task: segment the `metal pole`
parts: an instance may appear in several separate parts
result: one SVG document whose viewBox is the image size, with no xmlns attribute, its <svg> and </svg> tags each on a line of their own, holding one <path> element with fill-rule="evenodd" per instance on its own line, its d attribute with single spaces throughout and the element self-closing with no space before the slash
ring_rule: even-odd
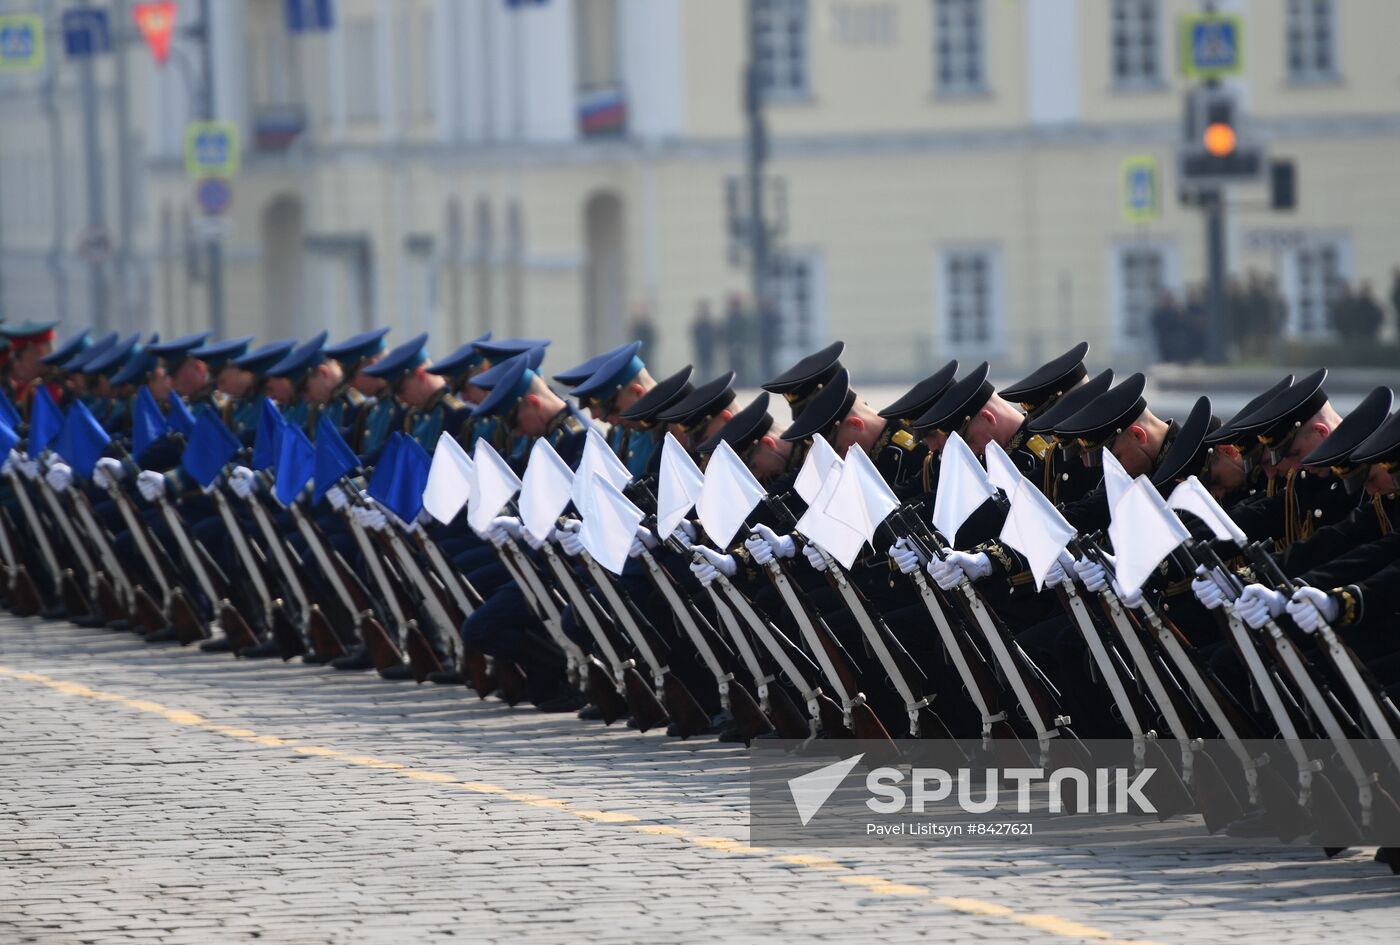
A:
<svg viewBox="0 0 1400 945">
<path fill-rule="evenodd" d="M 1216 187 L 1203 192 L 1202 199 L 1206 217 L 1206 233 L 1208 278 L 1208 288 L 1205 361 L 1217 365 L 1225 360 L 1226 299 L 1225 294 L 1226 251 L 1224 235 L 1225 229 L 1223 189 Z"/>
<path fill-rule="evenodd" d="M 209 238 L 207 242 L 207 256 L 208 326 L 217 338 L 224 335 L 222 244 L 219 238 Z M 203 45 L 203 67 L 204 117 L 211 121 L 215 119 L 216 108 L 210 0 L 201 0 L 201 37 Z"/>
<path fill-rule="evenodd" d="M 89 233 L 95 237 L 106 232 L 104 178 L 99 151 L 100 126 L 98 116 L 94 50 L 89 55 L 81 57 L 80 72 L 85 177 L 87 188 L 88 218 Z M 101 252 L 90 252 L 89 267 L 89 283 L 92 324 L 97 333 L 105 332 L 107 325 L 107 300 L 106 267 Z M 95 10 L 90 5 L 84 9 Z"/>
<path fill-rule="evenodd" d="M 756 0 L 749 0 L 747 24 L 748 61 L 745 70 L 744 83 L 747 126 L 746 171 L 749 194 L 749 227 L 751 278 L 751 290 L 756 311 L 760 309 L 767 296 L 767 280 L 770 270 L 767 222 L 764 210 L 764 176 L 767 157 L 767 132 L 763 109 L 763 90 L 758 69 L 757 42 L 758 5 Z"/>
<path fill-rule="evenodd" d="M 112 0 L 112 18 L 117 27 L 114 39 L 115 65 L 115 107 L 118 215 L 118 236 L 115 259 L 115 269 L 118 303 L 117 307 L 118 321 L 124 330 L 135 324 L 133 262 L 134 222 L 135 215 L 134 198 L 136 187 L 132 172 L 130 117 L 128 95 L 129 72 L 128 68 L 124 26 L 130 22 L 129 0 Z"/>
</svg>

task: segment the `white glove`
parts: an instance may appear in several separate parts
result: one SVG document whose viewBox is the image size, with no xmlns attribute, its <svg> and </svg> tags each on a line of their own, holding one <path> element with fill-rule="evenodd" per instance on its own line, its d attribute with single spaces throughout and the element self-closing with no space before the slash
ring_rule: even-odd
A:
<svg viewBox="0 0 1400 945">
<path fill-rule="evenodd" d="M 137 477 L 137 486 L 140 493 L 147 502 L 152 503 L 165 496 L 167 487 L 166 479 L 160 472 L 149 470 L 142 470 Z"/>
<path fill-rule="evenodd" d="M 698 533 L 693 523 L 688 520 L 682 519 L 676 529 L 688 544 L 695 544 L 698 540 Z"/>
<path fill-rule="evenodd" d="M 497 516 L 489 523 L 485 533 L 486 540 L 499 549 L 504 547 L 510 539 L 519 538 L 522 532 L 520 520 L 512 516 Z"/>
<path fill-rule="evenodd" d="M 644 526 L 639 525 L 634 537 L 634 543 L 640 543 L 646 550 L 652 550 L 659 546 L 660 540 L 653 531 Z"/>
<path fill-rule="evenodd" d="M 576 522 L 575 527 L 557 530 L 556 535 L 561 548 L 565 554 L 571 557 L 576 557 L 585 551 Z"/>
<path fill-rule="evenodd" d="M 766 566 L 776 558 L 792 558 L 796 552 L 796 543 L 790 536 L 777 534 L 768 526 L 760 524 L 744 543 L 745 547 L 759 566 Z"/>
<path fill-rule="evenodd" d="M 538 539 L 527 529 L 522 528 L 521 537 L 531 549 L 537 550 L 543 546 L 550 536 L 548 533 L 544 539 Z"/>
<path fill-rule="evenodd" d="M 930 561 L 927 567 L 928 572 L 940 588 L 946 591 L 958 586 L 964 578 L 972 582 L 991 574 L 990 558 L 984 552 L 970 554 L 954 550 L 949 551 L 946 558 Z"/>
<path fill-rule="evenodd" d="M 1075 573 L 1074 568 L 1076 561 L 1068 552 L 1062 552 L 1055 562 L 1048 569 L 1043 581 L 1043 585 L 1046 589 L 1064 585 L 1072 585 L 1074 579 L 1071 575 Z"/>
<path fill-rule="evenodd" d="M 95 485 L 104 490 L 109 490 L 125 476 L 125 469 L 119 460 L 109 457 L 101 457 L 96 462 L 92 478 Z"/>
<path fill-rule="evenodd" d="M 1332 624 L 1340 614 L 1340 604 L 1329 594 L 1317 588 L 1306 586 L 1302 586 L 1296 589 L 1286 605 L 1286 612 L 1298 627 L 1307 634 L 1315 633 L 1324 623 Z"/>
<path fill-rule="evenodd" d="M 48 483 L 53 490 L 60 493 L 67 491 L 72 481 L 72 469 L 64 463 L 55 463 L 49 469 L 45 477 Z"/>
<path fill-rule="evenodd" d="M 918 570 L 924 563 L 920 554 L 910 543 L 907 537 L 900 537 L 888 550 L 889 556 L 902 574 L 911 574 Z"/>
<path fill-rule="evenodd" d="M 1210 577 L 1203 567 L 1197 570 L 1197 576 L 1192 580 L 1191 585 L 1192 590 L 1198 600 L 1205 608 L 1213 610 L 1222 606 L 1224 599 L 1224 593 L 1217 582 Z"/>
<path fill-rule="evenodd" d="M 425 528 L 434 524 L 436 520 L 426 507 L 420 508 L 419 512 L 414 521 L 414 525 L 419 528 Z"/>
<path fill-rule="evenodd" d="M 377 508 L 357 505 L 351 507 L 351 517 L 361 528 L 371 531 L 379 531 L 387 526 L 387 520 L 383 512 Z"/>
<path fill-rule="evenodd" d="M 1086 557 L 1076 561 L 1073 567 L 1078 580 L 1092 593 L 1099 593 L 1109 586 L 1105 567 L 1096 560 Z"/>
<path fill-rule="evenodd" d="M 0 464 L 0 472 L 7 473 L 17 470 L 21 455 L 18 451 L 12 448 L 7 454 L 2 464 Z"/>
<path fill-rule="evenodd" d="M 802 552 L 811 567 L 818 572 L 823 572 L 827 570 L 827 565 L 825 557 L 816 545 L 808 543 L 803 545 Z"/>
<path fill-rule="evenodd" d="M 257 480 L 254 471 L 244 466 L 236 466 L 228 475 L 228 485 L 231 491 L 238 497 L 248 501 L 256 491 Z"/>
<path fill-rule="evenodd" d="M 27 479 L 31 481 L 37 481 L 39 474 L 39 467 L 37 461 L 29 458 L 21 456 L 16 462 L 15 465 L 19 472 Z"/>
<path fill-rule="evenodd" d="M 1286 606 L 1287 598 L 1281 593 L 1260 584 L 1249 584 L 1235 602 L 1235 610 L 1239 617 L 1252 628 L 1257 629 L 1262 627 L 1270 620 L 1279 616 Z"/>
<path fill-rule="evenodd" d="M 691 563 L 691 570 L 704 586 L 708 586 L 720 573 L 730 578 L 737 573 L 737 564 L 731 555 L 721 553 L 702 545 L 693 545 L 690 550 L 700 556 L 705 560 Z"/>
<path fill-rule="evenodd" d="M 1141 588 L 1129 593 L 1124 591 L 1115 579 L 1113 583 L 1113 588 L 1115 593 L 1118 597 L 1122 606 L 1129 608 L 1136 608 L 1142 605 L 1144 599 Z"/>
<path fill-rule="evenodd" d="M 343 489 L 339 486 L 330 486 L 325 493 L 325 498 L 330 505 L 334 510 L 339 512 L 344 510 L 348 504 L 348 498 Z"/>
</svg>

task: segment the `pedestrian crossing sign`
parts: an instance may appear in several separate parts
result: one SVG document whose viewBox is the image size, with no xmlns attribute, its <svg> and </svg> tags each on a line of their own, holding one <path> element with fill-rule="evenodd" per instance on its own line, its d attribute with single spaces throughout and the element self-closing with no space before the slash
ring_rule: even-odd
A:
<svg viewBox="0 0 1400 945">
<path fill-rule="evenodd" d="M 0 72 L 31 72 L 42 68 L 44 60 L 44 37 L 42 16 L 34 14 L 0 14 Z"/>
<path fill-rule="evenodd" d="M 1160 212 L 1160 180 L 1156 158 L 1149 156 L 1136 156 L 1125 159 L 1121 164 L 1122 209 L 1125 220 L 1130 223 L 1146 223 L 1155 220 Z"/>
<path fill-rule="evenodd" d="M 1242 22 L 1240 17 L 1209 13 L 1182 17 L 1180 30 L 1181 68 L 1183 75 L 1193 78 L 1208 79 L 1239 74 L 1242 70 Z"/>
<path fill-rule="evenodd" d="M 240 159 L 238 128 L 234 123 L 226 121 L 203 121 L 190 123 L 186 128 L 184 141 L 186 170 L 189 176 L 197 179 L 234 177 L 237 173 Z"/>
</svg>

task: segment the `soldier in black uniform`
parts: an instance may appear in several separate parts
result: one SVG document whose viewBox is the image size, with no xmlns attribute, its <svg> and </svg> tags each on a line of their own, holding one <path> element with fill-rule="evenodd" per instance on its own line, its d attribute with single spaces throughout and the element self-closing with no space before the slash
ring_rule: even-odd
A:
<svg viewBox="0 0 1400 945">
<path fill-rule="evenodd" d="M 667 430 L 666 425 L 657 419 L 659 414 L 678 404 L 695 391 L 689 380 L 694 367 L 687 365 L 679 371 L 657 382 L 639 398 L 619 413 L 619 420 L 636 432 L 645 435 L 652 441 L 646 451 L 648 458 L 644 471 L 636 479 L 654 481 L 660 466 L 662 447 Z"/>
<path fill-rule="evenodd" d="M 715 437 L 735 414 L 734 404 L 737 398 L 732 386 L 735 375 L 729 372 L 693 389 L 690 394 L 661 410 L 656 416 L 657 422 L 666 424 L 669 432 L 695 457 L 699 454 L 699 446 Z"/>
<path fill-rule="evenodd" d="M 959 363 L 955 358 L 913 386 L 910 390 L 880 411 L 878 415 L 890 422 L 898 424 L 918 436 L 913 424 L 954 384 Z M 906 478 L 893 488 L 900 499 L 906 501 L 932 495 L 936 487 L 939 465 L 939 458 L 944 438 L 942 432 L 931 428 L 922 437 L 924 450 L 922 462 L 918 474 Z"/>
</svg>

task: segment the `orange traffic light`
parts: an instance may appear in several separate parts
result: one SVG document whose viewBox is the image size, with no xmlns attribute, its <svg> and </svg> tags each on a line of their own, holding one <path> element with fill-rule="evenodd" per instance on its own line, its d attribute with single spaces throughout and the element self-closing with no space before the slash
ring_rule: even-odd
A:
<svg viewBox="0 0 1400 945">
<path fill-rule="evenodd" d="M 1222 122 L 1215 122 L 1208 125 L 1205 130 L 1203 136 L 1204 147 L 1209 154 L 1215 157 L 1226 157 L 1235 151 L 1237 140 L 1236 130 L 1229 124 Z"/>
</svg>

